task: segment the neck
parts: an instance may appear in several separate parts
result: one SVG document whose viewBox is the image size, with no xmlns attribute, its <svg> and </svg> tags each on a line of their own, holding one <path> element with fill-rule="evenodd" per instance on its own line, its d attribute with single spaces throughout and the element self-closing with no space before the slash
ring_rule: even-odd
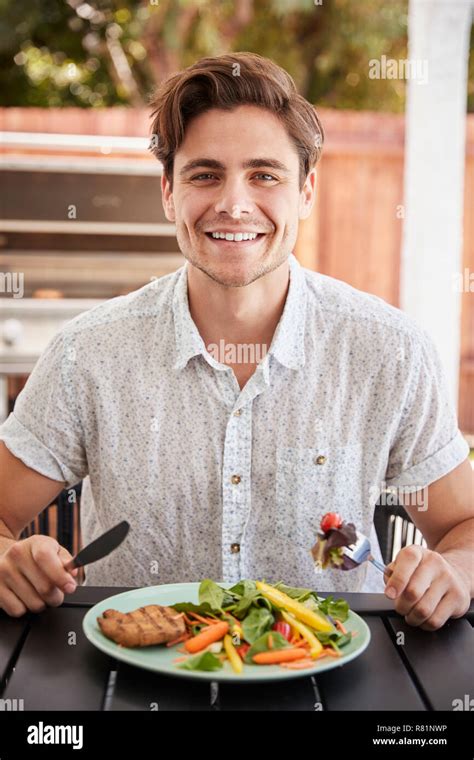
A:
<svg viewBox="0 0 474 760">
<path fill-rule="evenodd" d="M 269 347 L 285 304 L 289 283 L 289 264 L 286 260 L 282 265 L 247 286 L 241 287 L 227 287 L 216 282 L 203 272 L 190 264 L 188 268 L 188 296 L 190 313 L 206 345 L 218 342 L 223 339 L 229 344 L 264 343 Z"/>
</svg>

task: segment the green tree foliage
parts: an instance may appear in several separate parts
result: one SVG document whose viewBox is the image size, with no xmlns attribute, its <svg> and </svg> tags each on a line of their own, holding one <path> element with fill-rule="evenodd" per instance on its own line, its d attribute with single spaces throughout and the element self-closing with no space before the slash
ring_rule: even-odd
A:
<svg viewBox="0 0 474 760">
<path fill-rule="evenodd" d="M 408 0 L 314 0 L 92 0 L 0 0 L 0 104 L 10 106 L 66 106 L 99 107 L 115 105 L 145 105 L 155 85 L 165 77 L 204 56 L 239 50 L 253 51 L 272 58 L 292 74 L 300 90 L 309 100 L 322 106 L 402 112 L 404 108 L 405 82 L 400 80 L 373 80 L 368 77 L 370 60 L 382 57 L 406 58 Z M 471 89 L 468 105 L 474 110 L 474 93 Z"/>
</svg>

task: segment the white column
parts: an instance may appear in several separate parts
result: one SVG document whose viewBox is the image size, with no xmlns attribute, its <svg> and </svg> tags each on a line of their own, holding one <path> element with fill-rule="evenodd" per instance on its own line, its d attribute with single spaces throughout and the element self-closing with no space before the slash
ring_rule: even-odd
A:
<svg viewBox="0 0 474 760">
<path fill-rule="evenodd" d="M 406 135 L 404 193 L 405 219 L 403 234 L 401 273 L 401 307 L 431 334 L 440 352 L 453 400 L 457 406 L 460 353 L 460 332 L 461 294 L 455 287 L 455 276 L 462 271 L 462 241 L 467 83 L 470 26 L 472 22 L 473 0 L 410 0 L 408 29 L 409 41 L 409 58 L 411 63 L 427 61 L 427 83 L 410 78 L 407 82 Z"/>
</svg>

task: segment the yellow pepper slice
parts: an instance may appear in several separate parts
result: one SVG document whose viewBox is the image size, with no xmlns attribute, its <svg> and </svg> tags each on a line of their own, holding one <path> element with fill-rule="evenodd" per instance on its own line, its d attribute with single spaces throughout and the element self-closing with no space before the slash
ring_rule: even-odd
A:
<svg viewBox="0 0 474 760">
<path fill-rule="evenodd" d="M 299 621 L 292 615 L 284 610 L 280 610 L 281 614 L 284 620 L 291 626 L 292 630 L 297 630 L 310 646 L 311 658 L 317 658 L 323 648 L 322 644 L 312 632 L 312 631 Z"/>
<path fill-rule="evenodd" d="M 232 628 L 232 635 L 233 635 L 237 634 L 240 640 L 244 639 L 243 638 L 243 631 L 241 626 L 236 624 Z"/>
<path fill-rule="evenodd" d="M 236 650 L 234 645 L 232 641 L 232 637 L 227 633 L 224 637 L 224 648 L 232 667 L 235 672 L 241 674 L 243 667 L 243 662 L 241 658 Z"/>
<path fill-rule="evenodd" d="M 256 586 L 263 596 L 267 598 L 277 606 L 286 610 L 292 614 L 299 620 L 315 630 L 325 632 L 332 632 L 336 629 L 325 616 L 306 607 L 302 604 L 279 590 L 267 584 L 260 581 L 256 581 Z"/>
</svg>

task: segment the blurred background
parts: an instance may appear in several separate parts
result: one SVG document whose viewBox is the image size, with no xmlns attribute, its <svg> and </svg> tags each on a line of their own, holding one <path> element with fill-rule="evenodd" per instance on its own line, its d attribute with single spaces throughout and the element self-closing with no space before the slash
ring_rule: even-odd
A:
<svg viewBox="0 0 474 760">
<path fill-rule="evenodd" d="M 429 330 L 439 347 L 464 436 L 474 445 L 473 377 L 474 373 L 474 74 L 472 0 L 390 0 L 148 0 L 0 0 L 0 109 L 2 196 L 0 235 L 0 423 L 8 415 L 33 366 L 53 335 L 66 321 L 103 300 L 131 291 L 183 265 L 172 226 L 163 215 L 160 185 L 161 167 L 149 151 L 149 99 L 157 83 L 203 56 L 233 51 L 251 51 L 272 58 L 292 75 L 300 92 L 317 108 L 327 136 L 318 175 L 318 197 L 311 217 L 301 224 L 295 254 L 304 266 L 347 282 L 405 310 Z"/>
</svg>

